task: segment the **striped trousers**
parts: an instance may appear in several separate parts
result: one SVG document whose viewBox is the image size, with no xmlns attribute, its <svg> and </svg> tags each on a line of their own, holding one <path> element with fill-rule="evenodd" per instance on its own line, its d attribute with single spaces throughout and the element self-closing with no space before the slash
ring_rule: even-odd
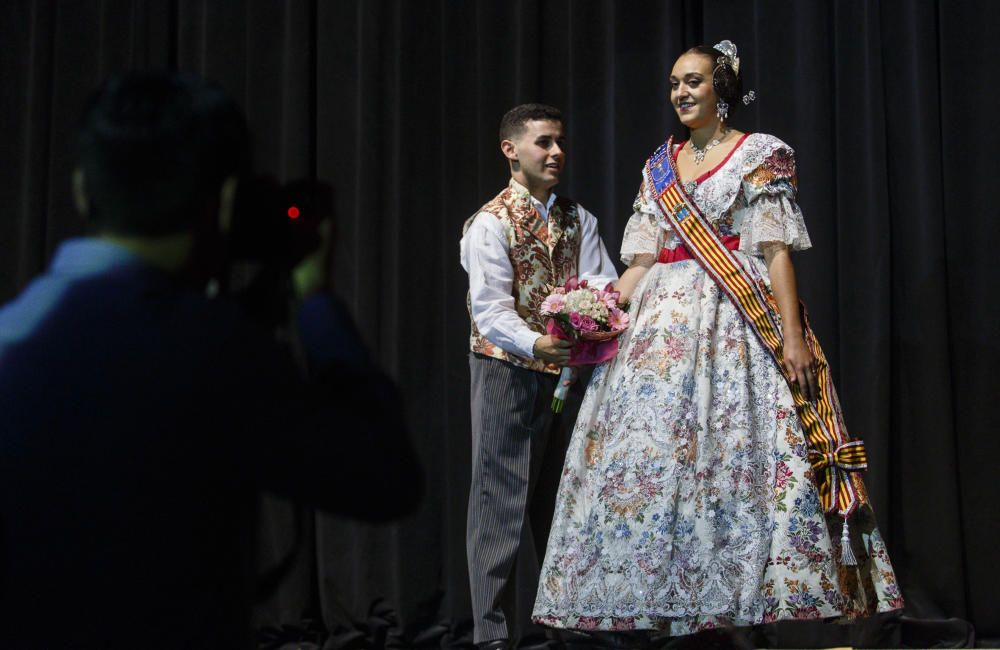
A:
<svg viewBox="0 0 1000 650">
<path fill-rule="evenodd" d="M 470 353 L 472 433 L 472 474 L 467 523 L 467 552 L 476 643 L 506 638 L 518 640 L 528 629 L 565 454 L 585 384 L 586 372 L 571 388 L 563 413 L 553 414 L 550 403 L 559 376 L 524 369 L 498 359 Z"/>
</svg>

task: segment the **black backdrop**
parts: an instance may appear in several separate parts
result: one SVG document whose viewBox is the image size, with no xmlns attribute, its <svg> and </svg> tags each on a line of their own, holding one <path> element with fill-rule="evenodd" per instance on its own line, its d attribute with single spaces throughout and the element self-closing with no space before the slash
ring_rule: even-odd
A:
<svg viewBox="0 0 1000 650">
<path fill-rule="evenodd" d="M 440 0 L 199 0 L 16 0 L 0 12 L 0 170 L 0 300 L 8 299 L 43 268 L 58 241 L 84 230 L 71 208 L 68 190 L 76 118 L 88 93 L 110 72 L 147 66 L 191 68 L 219 81 L 244 105 L 256 132 L 258 165 L 287 179 L 315 173 L 335 184 L 340 222 L 336 264 L 336 289 L 348 301 L 382 363 L 402 384 L 430 483 L 422 511 L 396 526 L 375 529 L 310 515 L 296 571 L 261 612 L 262 622 L 296 621 L 315 597 L 328 625 L 363 616 L 378 595 L 407 622 L 469 617 L 463 538 L 469 456 L 466 279 L 457 259 L 462 220 L 502 187 L 506 172 L 494 135 L 501 114 L 516 102 L 541 101 L 560 106 L 567 116 L 570 163 L 561 190 L 597 213 L 608 250 L 617 251 L 645 157 L 678 126 L 667 105 L 666 75 L 676 55 L 693 44 L 729 38 L 740 46 L 747 84 L 760 99 L 734 121 L 738 127 L 775 133 L 798 151 L 801 199 L 815 248 L 796 257 L 802 292 L 833 366 L 851 432 L 866 438 L 871 458 L 868 484 L 913 614 L 971 619 L 981 635 L 1000 636 L 1000 564 L 995 558 L 1000 441 L 988 416 L 1000 395 L 997 308 L 1000 280 L 991 248 L 998 240 L 996 126 L 1000 58 L 998 5 L 990 1 L 782 1 Z M 290 511 L 271 503 L 264 552 L 279 557 L 292 545 Z"/>
</svg>

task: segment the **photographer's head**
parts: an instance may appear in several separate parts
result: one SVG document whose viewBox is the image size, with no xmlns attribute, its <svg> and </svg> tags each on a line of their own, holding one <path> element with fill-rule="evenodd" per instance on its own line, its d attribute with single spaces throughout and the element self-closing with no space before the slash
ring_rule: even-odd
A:
<svg viewBox="0 0 1000 650">
<path fill-rule="evenodd" d="M 84 114 L 79 141 L 79 164 L 74 176 L 74 192 L 77 205 L 103 236 L 148 240 L 216 232 L 226 219 L 236 178 L 249 168 L 249 133 L 242 111 L 218 86 L 189 73 L 166 71 L 132 72 L 109 79 L 92 98 Z"/>
</svg>

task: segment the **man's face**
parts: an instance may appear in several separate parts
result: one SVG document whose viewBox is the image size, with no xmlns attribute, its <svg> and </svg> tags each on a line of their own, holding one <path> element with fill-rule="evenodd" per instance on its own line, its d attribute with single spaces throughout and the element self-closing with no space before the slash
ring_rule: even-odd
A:
<svg viewBox="0 0 1000 650">
<path fill-rule="evenodd" d="M 506 157 L 514 163 L 513 167 L 515 178 L 524 185 L 529 191 L 548 190 L 558 184 L 565 162 L 563 127 L 561 122 L 548 120 L 531 120 L 526 122 L 524 130 L 517 136 L 502 143 L 502 149 Z"/>
</svg>

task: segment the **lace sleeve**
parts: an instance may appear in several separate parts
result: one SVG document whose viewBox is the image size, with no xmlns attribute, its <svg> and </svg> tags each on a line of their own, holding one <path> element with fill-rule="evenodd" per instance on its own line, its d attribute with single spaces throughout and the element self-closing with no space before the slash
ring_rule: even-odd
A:
<svg viewBox="0 0 1000 650">
<path fill-rule="evenodd" d="M 643 192 L 641 188 L 633 204 L 634 212 L 626 226 L 622 242 L 620 259 L 625 265 L 630 265 L 637 254 L 657 254 L 662 246 L 664 232 L 661 226 L 657 223 L 654 212 L 645 203 Z"/>
<path fill-rule="evenodd" d="M 747 203 L 746 212 L 742 222 L 740 249 L 749 254 L 763 255 L 767 244 L 781 243 L 793 250 L 803 250 L 811 247 L 811 241 L 800 209 L 795 201 L 797 184 L 794 154 L 789 148 L 781 148 L 776 150 L 757 167 L 743 178 L 743 187 Z"/>
</svg>

